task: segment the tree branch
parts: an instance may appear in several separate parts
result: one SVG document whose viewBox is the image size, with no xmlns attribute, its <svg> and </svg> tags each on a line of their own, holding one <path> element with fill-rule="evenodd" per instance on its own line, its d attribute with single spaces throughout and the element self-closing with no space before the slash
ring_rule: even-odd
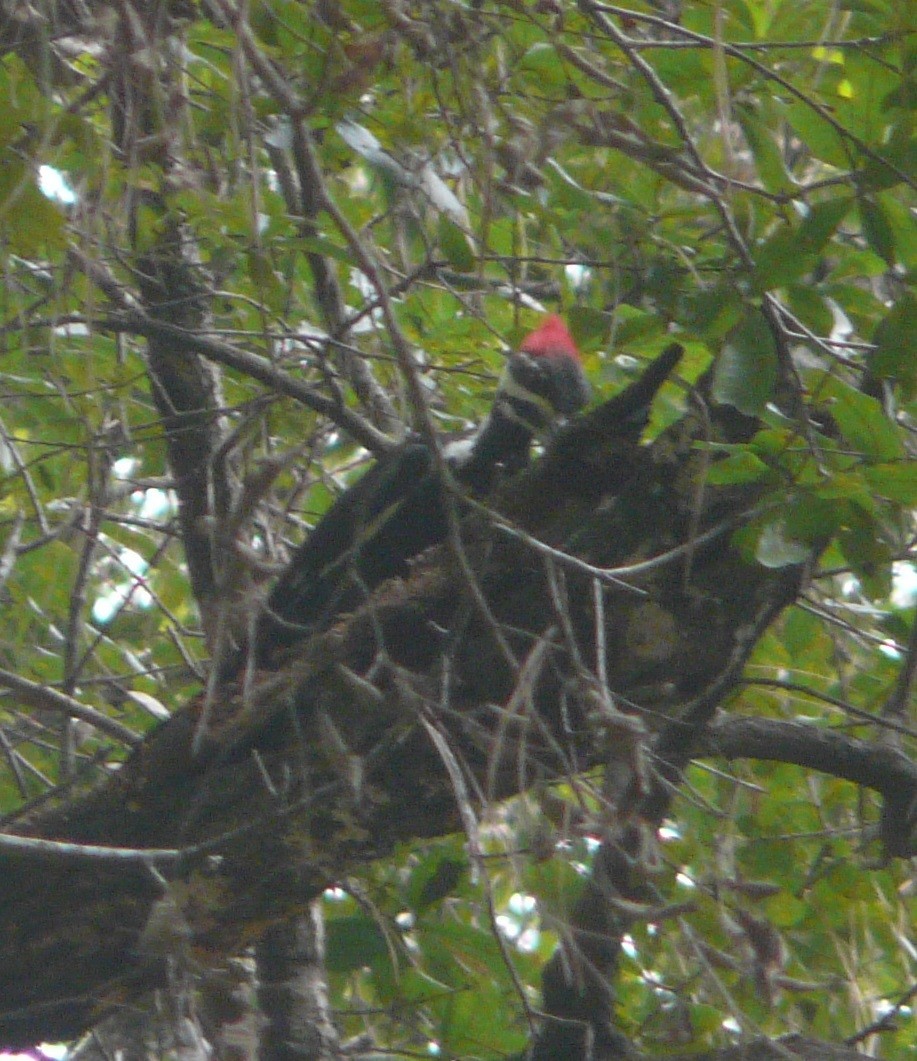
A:
<svg viewBox="0 0 917 1061">
<path fill-rule="evenodd" d="M 98 319 L 97 326 L 108 330 L 160 338 L 164 341 L 180 342 L 188 349 L 216 363 L 229 367 L 263 383 L 276 392 L 284 395 L 329 418 L 374 454 L 380 455 L 391 450 L 396 443 L 340 401 L 332 399 L 283 371 L 267 359 L 229 344 L 140 313 L 114 314 Z"/>
<path fill-rule="evenodd" d="M 735 661 L 749 651 L 766 620 L 795 598 L 805 569 L 770 570 L 746 563 L 719 539 L 694 545 L 688 582 L 659 563 L 641 567 L 632 580 L 645 594 L 611 584 L 604 587 L 603 634 L 596 638 L 595 579 L 587 572 L 567 570 L 561 595 L 541 553 L 493 528 L 488 517 L 473 511 L 461 523 L 463 549 L 490 622 L 471 599 L 452 550 L 444 545 L 418 559 L 408 580 L 384 583 L 359 611 L 299 646 L 290 665 L 241 692 L 232 687 L 216 690 L 202 728 L 202 695 L 144 741 L 117 773 L 89 793 L 16 820 L 16 834 L 108 848 L 179 850 L 173 870 L 195 946 L 233 954 L 253 931 L 301 911 L 303 901 L 409 838 L 447 833 L 461 826 L 453 781 L 420 720 L 434 721 L 476 800 L 502 799 L 533 783 L 567 776 L 603 759 L 605 743 L 596 736 L 594 655 L 601 644 L 611 699 L 634 705 L 652 727 L 660 710 L 673 716 L 704 699 L 715 702 L 731 685 Z M 69 1037 L 108 1007 L 162 980 L 163 966 L 137 957 L 137 945 L 161 891 L 145 866 L 129 860 L 65 861 L 0 849 L 4 897 L 0 923 L 0 1039 L 16 1043 Z M 494 504 L 529 536 L 601 568 L 616 568 L 667 552 L 755 504 L 749 489 L 707 488 L 699 514 L 694 486 L 699 455 L 687 420 L 648 448 L 590 429 L 604 418 L 590 414 L 578 445 L 569 436 L 504 489 Z M 518 659 L 527 659 L 555 624 L 565 635 L 543 645 L 540 664 L 515 673 L 493 641 L 494 622 Z M 593 468 L 605 468 L 608 494 L 594 490 Z M 75 933 L 87 941 L 86 954 L 62 943 Z"/>
<path fill-rule="evenodd" d="M 712 723 L 694 745 L 694 755 L 718 755 L 727 758 L 747 758 L 791 763 L 828 774 L 875 790 L 883 796 L 882 837 L 887 855 L 891 857 L 910 857 L 917 853 L 917 764 L 900 750 L 883 745 L 871 743 L 834 731 L 817 727 L 810 723 L 731 716 Z"/>
</svg>

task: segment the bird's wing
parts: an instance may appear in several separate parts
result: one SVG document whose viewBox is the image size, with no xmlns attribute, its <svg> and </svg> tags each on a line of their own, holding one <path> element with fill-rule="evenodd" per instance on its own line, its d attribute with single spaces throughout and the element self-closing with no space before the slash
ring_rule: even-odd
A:
<svg viewBox="0 0 917 1061">
<path fill-rule="evenodd" d="M 431 453 L 424 443 L 413 441 L 379 460 L 363 477 L 341 495 L 294 554 L 286 570 L 279 577 L 256 627 L 256 659 L 259 666 L 267 662 L 273 651 L 299 640 L 307 631 L 323 624 L 335 615 L 356 605 L 367 593 L 388 578 L 406 573 L 408 559 L 442 537 L 442 507 L 432 467 Z"/>
</svg>

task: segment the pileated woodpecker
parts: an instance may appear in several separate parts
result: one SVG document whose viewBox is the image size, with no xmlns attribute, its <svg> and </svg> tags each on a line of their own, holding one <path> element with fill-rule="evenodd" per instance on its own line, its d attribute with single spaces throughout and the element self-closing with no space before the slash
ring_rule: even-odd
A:
<svg viewBox="0 0 917 1061">
<path fill-rule="evenodd" d="M 352 608 L 387 578 L 406 575 L 410 559 L 446 537 L 448 526 L 443 487 L 427 442 L 414 437 L 378 462 L 334 503 L 279 577 L 257 622 L 248 655 L 256 668 L 270 667 L 280 652 L 343 611 Z M 579 411 L 589 398 L 590 390 L 574 340 L 561 318 L 552 314 L 527 336 L 508 359 L 491 410 L 477 431 L 469 438 L 447 442 L 442 451 L 449 468 L 468 493 L 484 497 L 492 487 L 498 473 L 515 473 L 528 463 L 532 439 L 547 437 L 558 421 Z M 247 659 L 243 651 L 222 667 L 225 677 L 236 675 Z"/>
</svg>

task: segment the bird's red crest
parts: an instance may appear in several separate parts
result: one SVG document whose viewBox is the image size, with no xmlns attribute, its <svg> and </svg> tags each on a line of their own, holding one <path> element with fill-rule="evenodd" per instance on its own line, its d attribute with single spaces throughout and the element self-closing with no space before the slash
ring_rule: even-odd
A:
<svg viewBox="0 0 917 1061">
<path fill-rule="evenodd" d="M 537 357 L 556 358 L 566 357 L 579 361 L 580 355 L 572 336 L 566 325 L 559 315 L 553 314 L 548 317 L 522 341 L 519 348 L 520 352 Z"/>
</svg>

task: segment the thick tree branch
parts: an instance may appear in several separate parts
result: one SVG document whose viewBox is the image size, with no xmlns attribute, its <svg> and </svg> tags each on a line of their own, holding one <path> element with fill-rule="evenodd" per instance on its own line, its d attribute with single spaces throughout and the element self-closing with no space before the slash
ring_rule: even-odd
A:
<svg viewBox="0 0 917 1061">
<path fill-rule="evenodd" d="M 695 755 L 717 755 L 728 759 L 745 758 L 792 763 L 873 789 L 883 796 L 882 838 L 887 855 L 894 857 L 910 857 L 917 853 L 917 764 L 904 753 L 886 745 L 867 742 L 842 733 L 801 722 L 730 716 L 712 723 L 699 738 L 694 747 Z"/>
<path fill-rule="evenodd" d="M 200 697 L 147 739 L 116 774 L 88 793 L 16 821 L 21 835 L 118 848 L 179 850 L 171 875 L 196 947 L 233 954 L 266 925 L 299 912 L 305 900 L 406 839 L 455 831 L 461 824 L 451 779 L 423 724 L 434 720 L 474 798 L 500 799 L 532 783 L 578 772 L 606 755 L 595 731 L 596 651 L 613 697 L 642 714 L 648 727 L 728 687 L 735 657 L 747 651 L 769 617 L 796 597 L 804 569 L 772 571 L 745 563 L 718 539 L 695 548 L 687 575 L 684 556 L 638 569 L 631 587 L 606 586 L 598 614 L 592 575 L 568 570 L 560 594 L 557 569 L 521 538 L 496 531 L 486 516 L 472 512 L 462 523 L 463 548 L 491 617 L 488 624 L 465 592 L 453 553 L 444 546 L 419 559 L 408 581 L 386 583 L 361 610 L 295 649 L 289 665 L 242 694 L 231 687 L 216 691 L 202 732 Z M 138 861 L 59 862 L 24 851 L 0 851 L 4 903 L 0 926 L 0 1040 L 22 1042 L 71 1036 L 106 1008 L 161 980 L 162 963 L 138 956 L 138 944 L 163 889 L 154 874 Z M 666 552 L 755 503 L 749 490 L 707 489 L 699 520 L 693 483 L 706 458 L 693 447 L 693 432 L 707 427 L 689 417 L 654 448 L 621 443 L 592 429 L 603 417 L 587 416 L 580 447 L 564 436 L 547 456 L 505 489 L 495 505 L 528 535 L 574 554 L 593 567 L 617 567 Z M 493 638 L 494 621 L 517 658 L 527 659 L 538 646 L 538 667 L 510 669 Z"/>
</svg>

